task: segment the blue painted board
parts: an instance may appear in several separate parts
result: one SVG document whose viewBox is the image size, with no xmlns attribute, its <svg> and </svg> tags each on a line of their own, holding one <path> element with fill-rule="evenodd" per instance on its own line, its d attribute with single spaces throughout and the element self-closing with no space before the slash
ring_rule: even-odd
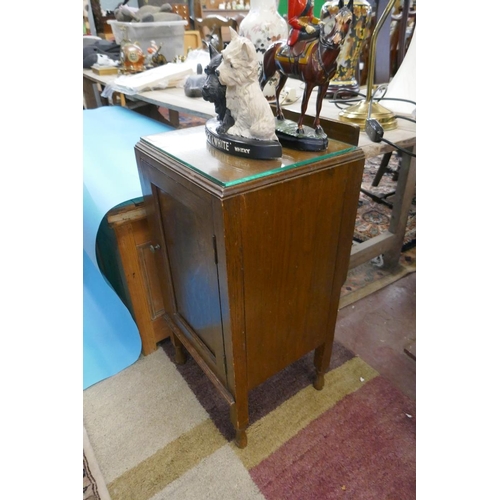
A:
<svg viewBox="0 0 500 500">
<path fill-rule="evenodd" d="M 96 255 L 96 239 L 99 226 L 106 214 L 117 205 L 142 195 L 135 157 L 134 146 L 142 136 L 168 132 L 173 128 L 126 108 L 115 106 L 108 106 L 83 111 L 83 232 L 83 372 L 84 389 L 115 374 L 134 363 L 140 357 L 141 341 L 138 329 L 129 311 L 99 270 Z"/>
</svg>

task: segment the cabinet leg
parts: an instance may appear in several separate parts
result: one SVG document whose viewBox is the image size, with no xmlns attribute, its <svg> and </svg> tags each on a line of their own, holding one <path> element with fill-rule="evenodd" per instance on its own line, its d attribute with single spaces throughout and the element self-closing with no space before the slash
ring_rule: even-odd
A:
<svg viewBox="0 0 500 500">
<path fill-rule="evenodd" d="M 238 448 L 242 449 L 246 447 L 247 445 L 247 437 L 246 430 L 238 430 L 237 428 L 236 432 L 235 443 Z"/>
<path fill-rule="evenodd" d="M 324 386 L 324 377 L 327 369 L 329 365 L 332 349 L 333 341 L 320 345 L 315 351 L 314 359 L 314 363 L 316 371 L 316 375 L 315 379 L 313 383 L 313 387 L 317 390 L 322 390 Z"/>
<path fill-rule="evenodd" d="M 186 357 L 182 347 L 182 344 L 178 338 L 172 333 L 171 337 L 175 350 L 174 362 L 177 364 L 184 364 L 186 361 Z"/>
<path fill-rule="evenodd" d="M 230 407 L 230 418 L 236 432 L 235 443 L 239 448 L 245 448 L 247 445 L 247 438 L 246 429 L 248 425 L 248 402 L 246 399 L 243 404 L 240 400 L 240 408 L 237 407 L 237 403 L 235 401 Z"/>
<path fill-rule="evenodd" d="M 323 389 L 324 385 L 324 373 L 319 373 L 317 370 L 315 379 L 313 383 L 313 387 L 318 391 Z"/>
</svg>

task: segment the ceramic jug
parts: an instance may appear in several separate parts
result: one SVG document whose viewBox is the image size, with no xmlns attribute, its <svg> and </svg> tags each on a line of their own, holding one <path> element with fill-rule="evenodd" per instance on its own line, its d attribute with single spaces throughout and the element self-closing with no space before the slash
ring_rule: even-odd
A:
<svg viewBox="0 0 500 500">
<path fill-rule="evenodd" d="M 260 66 L 262 65 L 263 57 L 265 52 L 272 42 L 279 40 L 286 39 L 288 35 L 288 25 L 284 18 L 278 13 L 277 6 L 277 0 L 251 0 L 249 13 L 245 17 L 240 24 L 239 29 L 239 35 L 246 37 L 254 44 Z M 273 100 L 275 92 L 274 89 L 276 83 L 276 79 L 271 79 L 264 89 L 264 93 L 268 99 Z"/>
</svg>

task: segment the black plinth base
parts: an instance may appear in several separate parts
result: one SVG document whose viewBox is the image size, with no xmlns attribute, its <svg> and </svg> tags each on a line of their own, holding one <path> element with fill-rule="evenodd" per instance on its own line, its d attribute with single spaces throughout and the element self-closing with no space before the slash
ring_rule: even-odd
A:
<svg viewBox="0 0 500 500">
<path fill-rule="evenodd" d="M 311 127 L 304 125 L 303 128 L 304 133 L 302 134 L 297 133 L 297 123 L 288 119 L 282 120 L 276 119 L 276 134 L 282 145 L 291 149 L 302 151 L 322 151 L 328 149 L 328 137 L 324 132 L 319 134 Z"/>
<path fill-rule="evenodd" d="M 205 129 L 208 143 L 212 146 L 228 154 L 247 158 L 264 160 L 280 158 L 282 155 L 282 145 L 277 141 L 264 141 L 223 134 L 218 134 L 216 130 L 220 123 L 215 117 L 206 122 Z"/>
</svg>

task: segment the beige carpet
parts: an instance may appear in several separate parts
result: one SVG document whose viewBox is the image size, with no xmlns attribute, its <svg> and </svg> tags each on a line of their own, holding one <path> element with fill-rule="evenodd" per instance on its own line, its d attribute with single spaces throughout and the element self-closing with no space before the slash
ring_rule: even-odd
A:
<svg viewBox="0 0 500 500">
<path fill-rule="evenodd" d="M 193 476 L 192 488 L 199 493 L 184 497 L 177 491 L 175 498 L 216 498 L 209 495 L 208 491 L 202 492 L 207 486 L 206 477 L 212 469 L 220 467 L 220 462 L 231 463 L 231 450 L 221 435 L 217 432 L 208 415 L 173 364 L 161 348 L 146 357 L 142 356 L 136 363 L 116 375 L 85 390 L 83 394 L 84 408 L 84 422 L 98 462 L 113 499 L 120 500 L 124 498 L 140 499 L 130 495 L 122 496 L 120 484 L 126 483 L 131 491 L 142 491 L 141 498 L 170 498 L 169 489 L 180 487 L 175 481 L 188 469 Z M 149 484 L 147 479 L 158 466 L 166 463 L 165 476 L 160 483 Z M 245 472 L 232 464 L 228 472 L 234 484 L 245 481 Z M 185 455 L 180 469 L 168 457 L 174 457 L 184 451 Z M 156 497 L 154 492 L 159 484 L 165 484 L 168 489 Z M 220 498 L 228 498 L 222 490 Z M 210 456 L 209 463 L 204 459 Z"/>
</svg>

